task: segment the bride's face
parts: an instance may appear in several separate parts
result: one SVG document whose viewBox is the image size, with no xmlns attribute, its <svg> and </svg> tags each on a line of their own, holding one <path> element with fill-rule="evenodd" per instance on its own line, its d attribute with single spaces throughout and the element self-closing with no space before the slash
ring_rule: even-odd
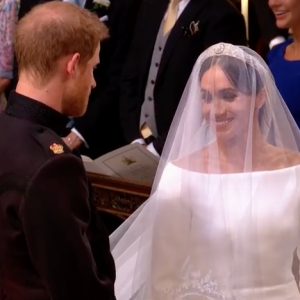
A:
<svg viewBox="0 0 300 300">
<path fill-rule="evenodd" d="M 201 101 L 203 117 L 213 130 L 215 130 L 218 138 L 226 139 L 230 139 L 241 135 L 242 133 L 247 134 L 249 127 L 249 123 L 251 112 L 251 96 L 243 94 L 235 87 L 231 83 L 225 74 L 219 66 L 215 65 L 203 74 L 200 84 L 201 90 Z"/>
</svg>

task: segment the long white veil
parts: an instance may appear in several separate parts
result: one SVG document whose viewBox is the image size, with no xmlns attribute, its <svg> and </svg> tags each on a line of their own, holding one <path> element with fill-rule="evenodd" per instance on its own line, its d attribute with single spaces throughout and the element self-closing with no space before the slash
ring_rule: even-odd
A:
<svg viewBox="0 0 300 300">
<path fill-rule="evenodd" d="M 273 195 L 268 180 L 270 174 L 293 168 L 300 163 L 299 155 L 300 133 L 277 89 L 267 66 L 259 55 L 247 48 L 221 43 L 208 48 L 197 60 L 173 121 L 160 162 L 150 198 L 110 237 L 112 252 L 115 259 L 117 271 L 116 294 L 118 300 L 237 299 L 247 299 L 256 300 L 269 299 L 263 297 L 262 288 L 274 284 L 269 281 L 268 274 L 273 268 L 265 265 L 261 258 L 261 223 L 263 219 L 257 199 L 261 202 Z M 255 291 L 260 291 L 256 298 Z M 266 179 L 266 183 L 260 184 Z"/>
</svg>

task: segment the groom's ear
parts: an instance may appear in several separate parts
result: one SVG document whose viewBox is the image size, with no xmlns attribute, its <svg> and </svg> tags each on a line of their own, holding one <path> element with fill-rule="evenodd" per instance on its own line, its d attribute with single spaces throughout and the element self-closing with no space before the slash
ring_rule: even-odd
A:
<svg viewBox="0 0 300 300">
<path fill-rule="evenodd" d="M 266 101 L 266 90 L 263 88 L 258 94 L 256 97 L 256 101 L 255 106 L 258 110 L 259 109 L 264 106 L 264 105 Z"/>
</svg>

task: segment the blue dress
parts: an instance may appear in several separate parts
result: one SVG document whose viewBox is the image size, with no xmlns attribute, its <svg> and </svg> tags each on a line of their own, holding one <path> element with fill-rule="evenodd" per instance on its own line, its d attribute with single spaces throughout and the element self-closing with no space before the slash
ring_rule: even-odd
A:
<svg viewBox="0 0 300 300">
<path fill-rule="evenodd" d="M 270 51 L 268 55 L 268 61 L 269 67 L 275 79 L 276 85 L 288 107 L 296 122 L 300 129 L 300 60 L 294 61 L 289 61 L 284 58 L 285 50 L 287 46 L 294 41 L 290 39 L 277 46 Z"/>
</svg>

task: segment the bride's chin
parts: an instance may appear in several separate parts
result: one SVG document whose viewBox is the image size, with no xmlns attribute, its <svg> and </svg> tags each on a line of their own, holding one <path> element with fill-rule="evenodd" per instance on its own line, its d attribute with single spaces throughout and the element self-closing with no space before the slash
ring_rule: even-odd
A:
<svg viewBox="0 0 300 300">
<path fill-rule="evenodd" d="M 233 132 L 228 127 L 228 130 L 216 130 L 216 136 L 218 140 L 218 141 L 222 142 L 226 142 L 232 140 L 232 139 L 234 136 Z"/>
</svg>

